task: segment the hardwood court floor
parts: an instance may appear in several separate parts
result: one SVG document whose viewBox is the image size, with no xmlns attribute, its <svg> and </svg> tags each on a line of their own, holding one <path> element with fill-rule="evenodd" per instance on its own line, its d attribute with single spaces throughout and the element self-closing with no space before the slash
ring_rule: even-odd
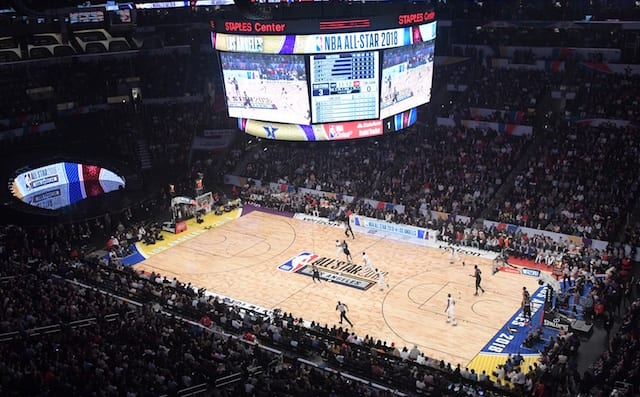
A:
<svg viewBox="0 0 640 397">
<path fill-rule="evenodd" d="M 255 211 L 155 255 L 136 265 L 137 270 L 155 271 L 216 293 L 271 309 L 278 308 L 295 316 L 335 325 L 340 318 L 334 307 L 339 299 L 349 306 L 348 316 L 354 324 L 353 330 L 360 336 L 371 335 L 400 347 L 416 345 L 428 356 L 467 365 L 519 308 L 522 286 L 532 291 L 538 287 L 536 278 L 501 272 L 492 276 L 491 261 L 463 255 L 452 265 L 445 251 L 356 232 L 356 240 L 347 240 L 355 262 L 362 264 L 362 252 L 366 251 L 374 265 L 387 272 L 389 288 L 381 291 L 376 284 L 366 291 L 333 283 L 314 284 L 309 276 L 281 271 L 277 267 L 305 250 L 330 258 L 336 256 L 335 239 L 344 239 L 344 231 L 340 228 Z M 456 299 L 457 328 L 447 323 L 445 310 L 448 292 Z M 473 264 L 478 264 L 483 272 L 484 295 L 474 296 Z"/>
</svg>

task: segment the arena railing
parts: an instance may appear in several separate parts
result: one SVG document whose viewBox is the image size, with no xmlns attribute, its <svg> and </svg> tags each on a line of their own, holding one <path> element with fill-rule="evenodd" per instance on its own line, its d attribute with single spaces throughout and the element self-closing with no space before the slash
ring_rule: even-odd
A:
<svg viewBox="0 0 640 397">
<path fill-rule="evenodd" d="M 175 395 L 178 397 L 190 397 L 202 395 L 206 394 L 208 391 L 208 383 L 202 383 L 183 389 L 177 391 Z M 170 397 L 166 394 L 164 394 L 159 397 Z"/>
<path fill-rule="evenodd" d="M 14 331 L 0 334 L 0 342 L 6 342 L 14 340 L 22 334 L 23 332 L 29 335 L 30 337 L 43 335 L 60 332 L 64 325 L 75 329 L 78 328 L 82 328 L 96 324 L 99 319 L 95 317 L 89 318 L 62 324 L 55 324 L 47 326 L 35 328 L 23 331 Z M 109 322 L 115 321 L 120 315 L 120 313 L 112 313 L 103 317 L 104 321 Z M 130 311 L 125 314 L 128 316 L 134 313 L 134 311 Z"/>
<path fill-rule="evenodd" d="M 297 358 L 297 361 L 313 368 L 316 370 L 333 374 L 337 374 L 341 376 L 367 385 L 375 389 L 385 391 L 399 397 L 406 397 L 407 394 L 380 384 L 369 381 L 352 375 L 345 372 L 339 371 L 327 366 L 321 366 L 316 363 L 310 361 L 302 358 Z"/>
<path fill-rule="evenodd" d="M 227 333 L 217 328 L 210 328 L 185 317 L 163 306 L 159 313 L 178 320 L 191 326 L 198 327 L 204 331 L 227 338 L 231 338 L 241 343 L 247 344 L 260 349 L 275 356 L 271 363 L 277 363 L 282 361 L 283 353 L 273 348 L 249 341 L 237 335 Z M 65 279 L 66 281 L 76 285 L 94 290 L 141 308 L 143 304 L 101 289 L 95 286 L 88 285 L 75 280 Z M 207 392 L 210 385 L 205 383 L 197 385 L 178 391 L 178 396 L 193 396 L 203 394 Z M 226 387 L 242 380 L 243 373 L 236 373 L 215 380 L 213 387 Z M 257 374 L 262 372 L 262 367 L 256 366 L 248 369 L 249 373 Z M 119 314 L 112 314 L 113 317 L 112 322 Z M 62 278 L 61 276 L 53 275 L 55 277 Z M 94 318 L 89 320 L 95 321 Z M 83 326 L 79 324 L 75 326 Z"/>
<path fill-rule="evenodd" d="M 377 355 L 391 365 L 399 364 L 404 361 L 419 368 L 424 371 L 441 377 L 452 383 L 459 384 L 463 384 L 475 388 L 490 391 L 496 395 L 503 396 L 515 396 L 512 392 L 508 390 L 498 388 L 488 384 L 480 382 L 476 382 L 466 379 L 455 377 L 452 373 L 427 365 L 419 364 L 413 361 L 401 359 L 386 352 L 377 351 Z M 347 344 L 353 350 L 357 350 L 368 359 L 371 358 L 371 346 L 354 344 L 339 338 L 333 337 L 325 333 L 306 328 L 305 332 L 333 343 Z M 397 384 L 398 387 L 402 387 L 410 390 L 414 385 L 409 385 Z M 367 374 L 358 374 L 362 376 Z M 337 362 L 335 364 L 341 364 Z"/>
</svg>

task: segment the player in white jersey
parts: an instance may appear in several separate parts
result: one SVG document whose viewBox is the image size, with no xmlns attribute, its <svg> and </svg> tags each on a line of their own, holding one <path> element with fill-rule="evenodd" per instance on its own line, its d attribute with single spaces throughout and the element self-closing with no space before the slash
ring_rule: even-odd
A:
<svg viewBox="0 0 640 397">
<path fill-rule="evenodd" d="M 342 243 L 338 240 L 335 241 L 336 251 L 336 261 L 338 260 L 340 256 L 343 252 L 343 248 Z"/>
<path fill-rule="evenodd" d="M 375 271 L 377 275 L 377 284 L 381 292 L 382 291 L 383 291 L 386 284 L 387 289 L 390 286 L 386 283 L 385 282 L 385 276 L 383 271 L 379 269 L 375 269 Z"/>
<path fill-rule="evenodd" d="M 457 326 L 457 322 L 455 316 L 455 301 L 449 292 L 447 300 L 447 308 L 446 306 L 445 311 L 447 314 L 447 323 L 451 322 L 453 326 Z"/>
<path fill-rule="evenodd" d="M 363 262 L 364 260 L 363 267 L 363 271 L 367 272 L 371 272 L 374 271 L 371 261 L 368 255 L 364 252 L 363 253 Z"/>
<path fill-rule="evenodd" d="M 450 264 L 453 264 L 454 262 L 459 260 L 460 258 L 458 254 L 453 246 L 449 246 L 448 251 L 449 249 L 449 260 Z"/>
</svg>

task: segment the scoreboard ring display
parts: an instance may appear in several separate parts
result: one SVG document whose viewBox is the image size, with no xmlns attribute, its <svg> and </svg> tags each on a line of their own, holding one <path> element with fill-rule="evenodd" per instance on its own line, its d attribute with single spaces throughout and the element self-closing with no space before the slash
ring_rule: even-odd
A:
<svg viewBox="0 0 640 397">
<path fill-rule="evenodd" d="M 419 9 L 350 19 L 289 19 L 274 21 L 231 20 L 227 19 L 211 21 L 211 43 L 219 57 L 228 115 L 238 119 L 238 127 L 248 134 L 267 139 L 297 141 L 324 141 L 370 137 L 405 129 L 417 121 L 417 107 L 430 102 L 433 73 L 436 28 L 435 15 L 432 11 Z"/>
</svg>

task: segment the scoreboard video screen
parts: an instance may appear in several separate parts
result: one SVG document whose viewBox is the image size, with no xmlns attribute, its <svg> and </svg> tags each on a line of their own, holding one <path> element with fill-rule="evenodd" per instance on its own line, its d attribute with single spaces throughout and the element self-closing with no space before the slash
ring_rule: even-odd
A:
<svg viewBox="0 0 640 397">
<path fill-rule="evenodd" d="M 308 89 L 304 56 L 297 55 L 253 54 L 223 52 L 221 56 L 221 62 L 228 109 L 230 117 L 254 119 L 299 124 L 309 124 L 310 111 L 308 97 Z"/>
<path fill-rule="evenodd" d="M 247 133 L 268 139 L 297 140 L 329 140 L 363 138 L 401 130 L 416 122 L 417 107 L 430 102 L 433 73 L 436 28 L 435 15 L 428 10 L 404 15 L 401 10 L 399 15 L 389 15 L 359 19 L 335 20 L 237 21 L 225 19 L 213 21 L 212 44 L 220 56 L 229 117 L 238 117 L 239 128 Z"/>
<path fill-rule="evenodd" d="M 378 104 L 379 100 L 378 74 L 378 52 L 361 52 L 357 53 L 318 55 L 310 56 L 312 94 L 311 98 L 312 118 L 312 123 L 322 123 L 371 119 L 379 118 Z"/>
<path fill-rule="evenodd" d="M 16 175 L 10 186 L 10 190 L 14 197 L 32 206 L 53 210 L 65 207 L 87 198 L 118 190 L 125 187 L 125 180 L 113 172 L 99 166 L 65 162 L 60 162 L 29 170 Z"/>
<path fill-rule="evenodd" d="M 385 50 L 383 52 L 382 83 L 380 101 L 380 117 L 385 118 L 414 107 L 419 106 L 430 101 L 433 72 L 434 53 L 434 41 L 428 42 L 419 42 L 411 46 L 402 47 Z"/>
</svg>

